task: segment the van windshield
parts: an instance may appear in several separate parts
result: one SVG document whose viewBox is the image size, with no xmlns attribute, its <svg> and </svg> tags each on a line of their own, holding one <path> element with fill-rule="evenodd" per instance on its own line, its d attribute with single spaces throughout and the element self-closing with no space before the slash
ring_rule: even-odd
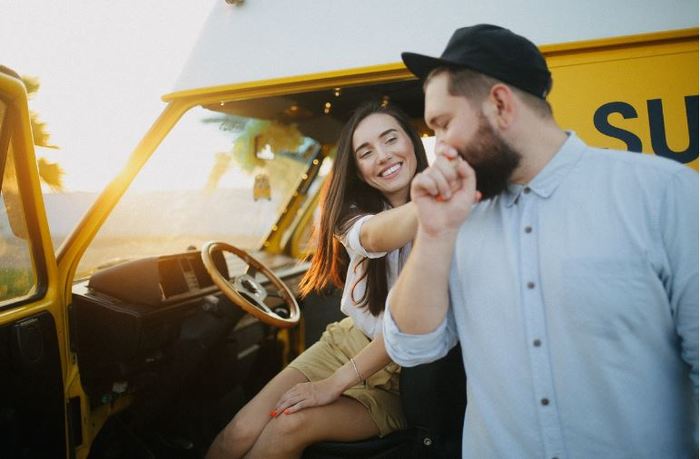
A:
<svg viewBox="0 0 700 459">
<path fill-rule="evenodd" d="M 236 115 L 218 107 L 211 109 L 196 107 L 187 112 L 167 136 L 141 171 L 99 232 L 83 257 L 76 273 L 77 278 L 125 260 L 197 249 L 206 241 L 217 240 L 228 242 L 248 250 L 259 250 L 292 198 L 319 151 L 320 145 L 317 141 L 300 133 L 296 125 Z"/>
</svg>

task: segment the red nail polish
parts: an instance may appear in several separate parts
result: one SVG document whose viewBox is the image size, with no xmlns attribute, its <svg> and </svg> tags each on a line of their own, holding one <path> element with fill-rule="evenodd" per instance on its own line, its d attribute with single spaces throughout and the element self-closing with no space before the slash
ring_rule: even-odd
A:
<svg viewBox="0 0 700 459">
<path fill-rule="evenodd" d="M 276 410 L 272 410 L 270 413 L 271 418 L 272 417 L 276 417 L 277 415 L 277 414 Z"/>
</svg>

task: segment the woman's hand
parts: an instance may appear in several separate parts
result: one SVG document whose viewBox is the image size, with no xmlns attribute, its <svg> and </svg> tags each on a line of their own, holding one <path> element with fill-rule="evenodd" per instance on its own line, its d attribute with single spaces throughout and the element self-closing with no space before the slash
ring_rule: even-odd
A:
<svg viewBox="0 0 700 459">
<path fill-rule="evenodd" d="M 458 154 L 454 148 L 443 146 L 437 153 L 433 164 L 415 177 L 412 183 L 411 195 L 417 209 L 419 224 L 426 233 L 432 236 L 437 236 L 456 231 L 469 214 L 472 205 L 480 200 L 481 196 L 476 189 L 476 178 L 473 169 Z"/>
<path fill-rule="evenodd" d="M 291 414 L 300 410 L 307 408 L 326 405 L 332 403 L 340 397 L 342 390 L 338 390 L 330 377 L 326 379 L 314 382 L 298 383 L 282 395 L 271 415 L 274 417 L 281 414 Z"/>
</svg>

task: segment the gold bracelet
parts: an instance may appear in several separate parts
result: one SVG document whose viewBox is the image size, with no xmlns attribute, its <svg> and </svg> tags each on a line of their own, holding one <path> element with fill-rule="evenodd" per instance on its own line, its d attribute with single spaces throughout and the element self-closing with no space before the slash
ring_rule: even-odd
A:
<svg viewBox="0 0 700 459">
<path fill-rule="evenodd" d="M 366 384 L 365 380 L 362 376 L 358 369 L 356 364 L 354 360 L 354 358 L 350 358 L 350 361 L 358 378 L 360 383 L 364 383 Z"/>
</svg>

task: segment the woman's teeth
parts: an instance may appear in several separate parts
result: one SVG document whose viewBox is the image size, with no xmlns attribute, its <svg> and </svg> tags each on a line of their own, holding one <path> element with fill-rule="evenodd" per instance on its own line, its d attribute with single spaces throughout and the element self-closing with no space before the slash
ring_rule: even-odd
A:
<svg viewBox="0 0 700 459">
<path fill-rule="evenodd" d="M 401 165 L 401 163 L 398 163 L 393 166 L 383 171 L 380 175 L 381 177 L 385 177 L 392 174 L 400 169 Z"/>
</svg>

